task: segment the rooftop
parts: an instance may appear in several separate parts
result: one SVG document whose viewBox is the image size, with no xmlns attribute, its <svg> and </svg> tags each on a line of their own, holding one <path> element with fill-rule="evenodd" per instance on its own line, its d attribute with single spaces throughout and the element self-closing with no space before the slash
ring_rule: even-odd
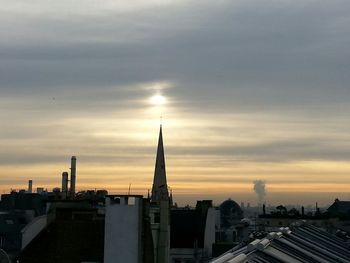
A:
<svg viewBox="0 0 350 263">
<path fill-rule="evenodd" d="M 288 262 L 295 263 L 318 262 L 322 263 L 343 262 L 350 262 L 350 244 L 345 242 L 341 239 L 322 230 L 311 225 L 301 221 L 291 226 L 291 228 L 281 228 L 279 232 L 273 232 L 269 234 L 263 239 L 257 239 L 246 246 L 241 246 L 234 248 L 210 262 L 217 263 L 234 262 L 238 263 L 249 262 L 259 262 L 263 263 L 272 262 Z"/>
</svg>

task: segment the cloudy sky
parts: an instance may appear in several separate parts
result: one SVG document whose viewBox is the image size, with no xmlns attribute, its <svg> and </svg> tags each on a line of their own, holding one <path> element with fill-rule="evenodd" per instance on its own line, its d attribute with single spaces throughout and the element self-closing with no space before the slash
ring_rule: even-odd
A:
<svg viewBox="0 0 350 263">
<path fill-rule="evenodd" d="M 105 188 L 112 193 L 126 193 L 130 182 L 132 193 L 146 194 L 152 182 L 160 115 L 163 115 L 163 130 L 167 165 L 168 181 L 179 204 L 192 203 L 197 199 L 213 199 L 217 203 L 229 197 L 238 201 L 256 203 L 253 187 L 253 180 L 266 180 L 268 193 L 266 198 L 269 203 L 330 203 L 337 197 L 344 199 L 350 197 L 350 123 L 349 119 L 350 109 L 350 2 L 346 0 L 218 0 L 214 1 L 170 0 L 114 0 L 10 1 L 0 0 L 0 193 L 25 187 L 28 179 L 34 179 L 34 186 L 51 188 L 60 185 L 60 174 L 69 169 L 70 155 L 76 155 L 78 159 L 78 189 Z M 166 97 L 166 105 L 152 105 L 150 98 L 157 94 Z"/>
</svg>

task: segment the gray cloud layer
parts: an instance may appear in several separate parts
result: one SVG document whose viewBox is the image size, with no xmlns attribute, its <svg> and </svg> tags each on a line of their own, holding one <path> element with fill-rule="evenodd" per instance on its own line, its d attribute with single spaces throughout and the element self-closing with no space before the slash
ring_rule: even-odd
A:
<svg viewBox="0 0 350 263">
<path fill-rule="evenodd" d="M 149 95 L 149 91 L 138 88 L 144 84 L 159 81 L 169 81 L 175 86 L 166 92 L 186 116 L 200 111 L 204 114 L 243 113 L 259 114 L 269 112 L 287 116 L 275 121 L 284 125 L 294 119 L 317 123 L 305 130 L 304 136 L 243 146 L 203 146 L 203 148 L 173 149 L 170 153 L 227 155 L 260 160 L 321 159 L 340 160 L 347 159 L 348 151 L 341 143 L 332 141 L 331 136 L 319 136 L 315 139 L 309 137 L 310 129 L 315 128 L 324 135 L 334 123 L 332 136 L 343 136 L 349 127 L 348 122 L 350 91 L 349 87 L 350 53 L 349 1 L 253 1 L 191 1 L 165 5 L 155 1 L 148 4 L 138 1 L 133 5 L 114 4 L 111 0 L 97 7 L 93 1 L 63 1 L 60 5 L 36 0 L 33 5 L 20 2 L 3 4 L 0 10 L 0 62 L 1 120 L 5 124 L 0 130 L 3 139 L 42 138 L 55 131 L 63 131 L 62 123 L 70 113 L 73 117 L 103 115 L 115 110 L 141 109 L 144 105 L 136 103 Z M 2 158 L 4 163 L 27 159 L 9 156 Z M 43 157 L 28 154 L 27 162 L 35 162 Z M 215 119 L 208 119 L 209 126 L 215 125 Z M 46 161 L 53 161 L 55 157 L 46 157 Z"/>
</svg>

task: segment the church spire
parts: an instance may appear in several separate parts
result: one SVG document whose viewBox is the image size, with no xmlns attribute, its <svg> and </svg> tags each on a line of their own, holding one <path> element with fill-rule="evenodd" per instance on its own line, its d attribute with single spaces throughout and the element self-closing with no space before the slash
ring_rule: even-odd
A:
<svg viewBox="0 0 350 263">
<path fill-rule="evenodd" d="M 163 143 L 162 130 L 162 125 L 160 125 L 160 128 L 158 144 L 156 160 L 154 176 L 152 190 L 152 194 L 151 201 L 154 202 L 167 201 L 169 200 L 169 196 L 167 183 L 166 176 L 165 162 L 164 151 Z"/>
</svg>

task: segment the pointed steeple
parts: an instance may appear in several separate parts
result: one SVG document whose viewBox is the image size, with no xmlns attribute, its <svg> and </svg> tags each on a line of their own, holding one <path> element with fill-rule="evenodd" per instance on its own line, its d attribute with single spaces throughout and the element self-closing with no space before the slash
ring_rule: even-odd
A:
<svg viewBox="0 0 350 263">
<path fill-rule="evenodd" d="M 154 176 L 152 190 L 152 194 L 151 201 L 154 202 L 167 201 L 169 200 L 169 196 L 167 183 L 166 176 L 165 160 L 164 153 L 163 141 L 162 132 L 162 126 L 160 126 L 160 128 L 158 144 L 156 160 Z"/>
</svg>

